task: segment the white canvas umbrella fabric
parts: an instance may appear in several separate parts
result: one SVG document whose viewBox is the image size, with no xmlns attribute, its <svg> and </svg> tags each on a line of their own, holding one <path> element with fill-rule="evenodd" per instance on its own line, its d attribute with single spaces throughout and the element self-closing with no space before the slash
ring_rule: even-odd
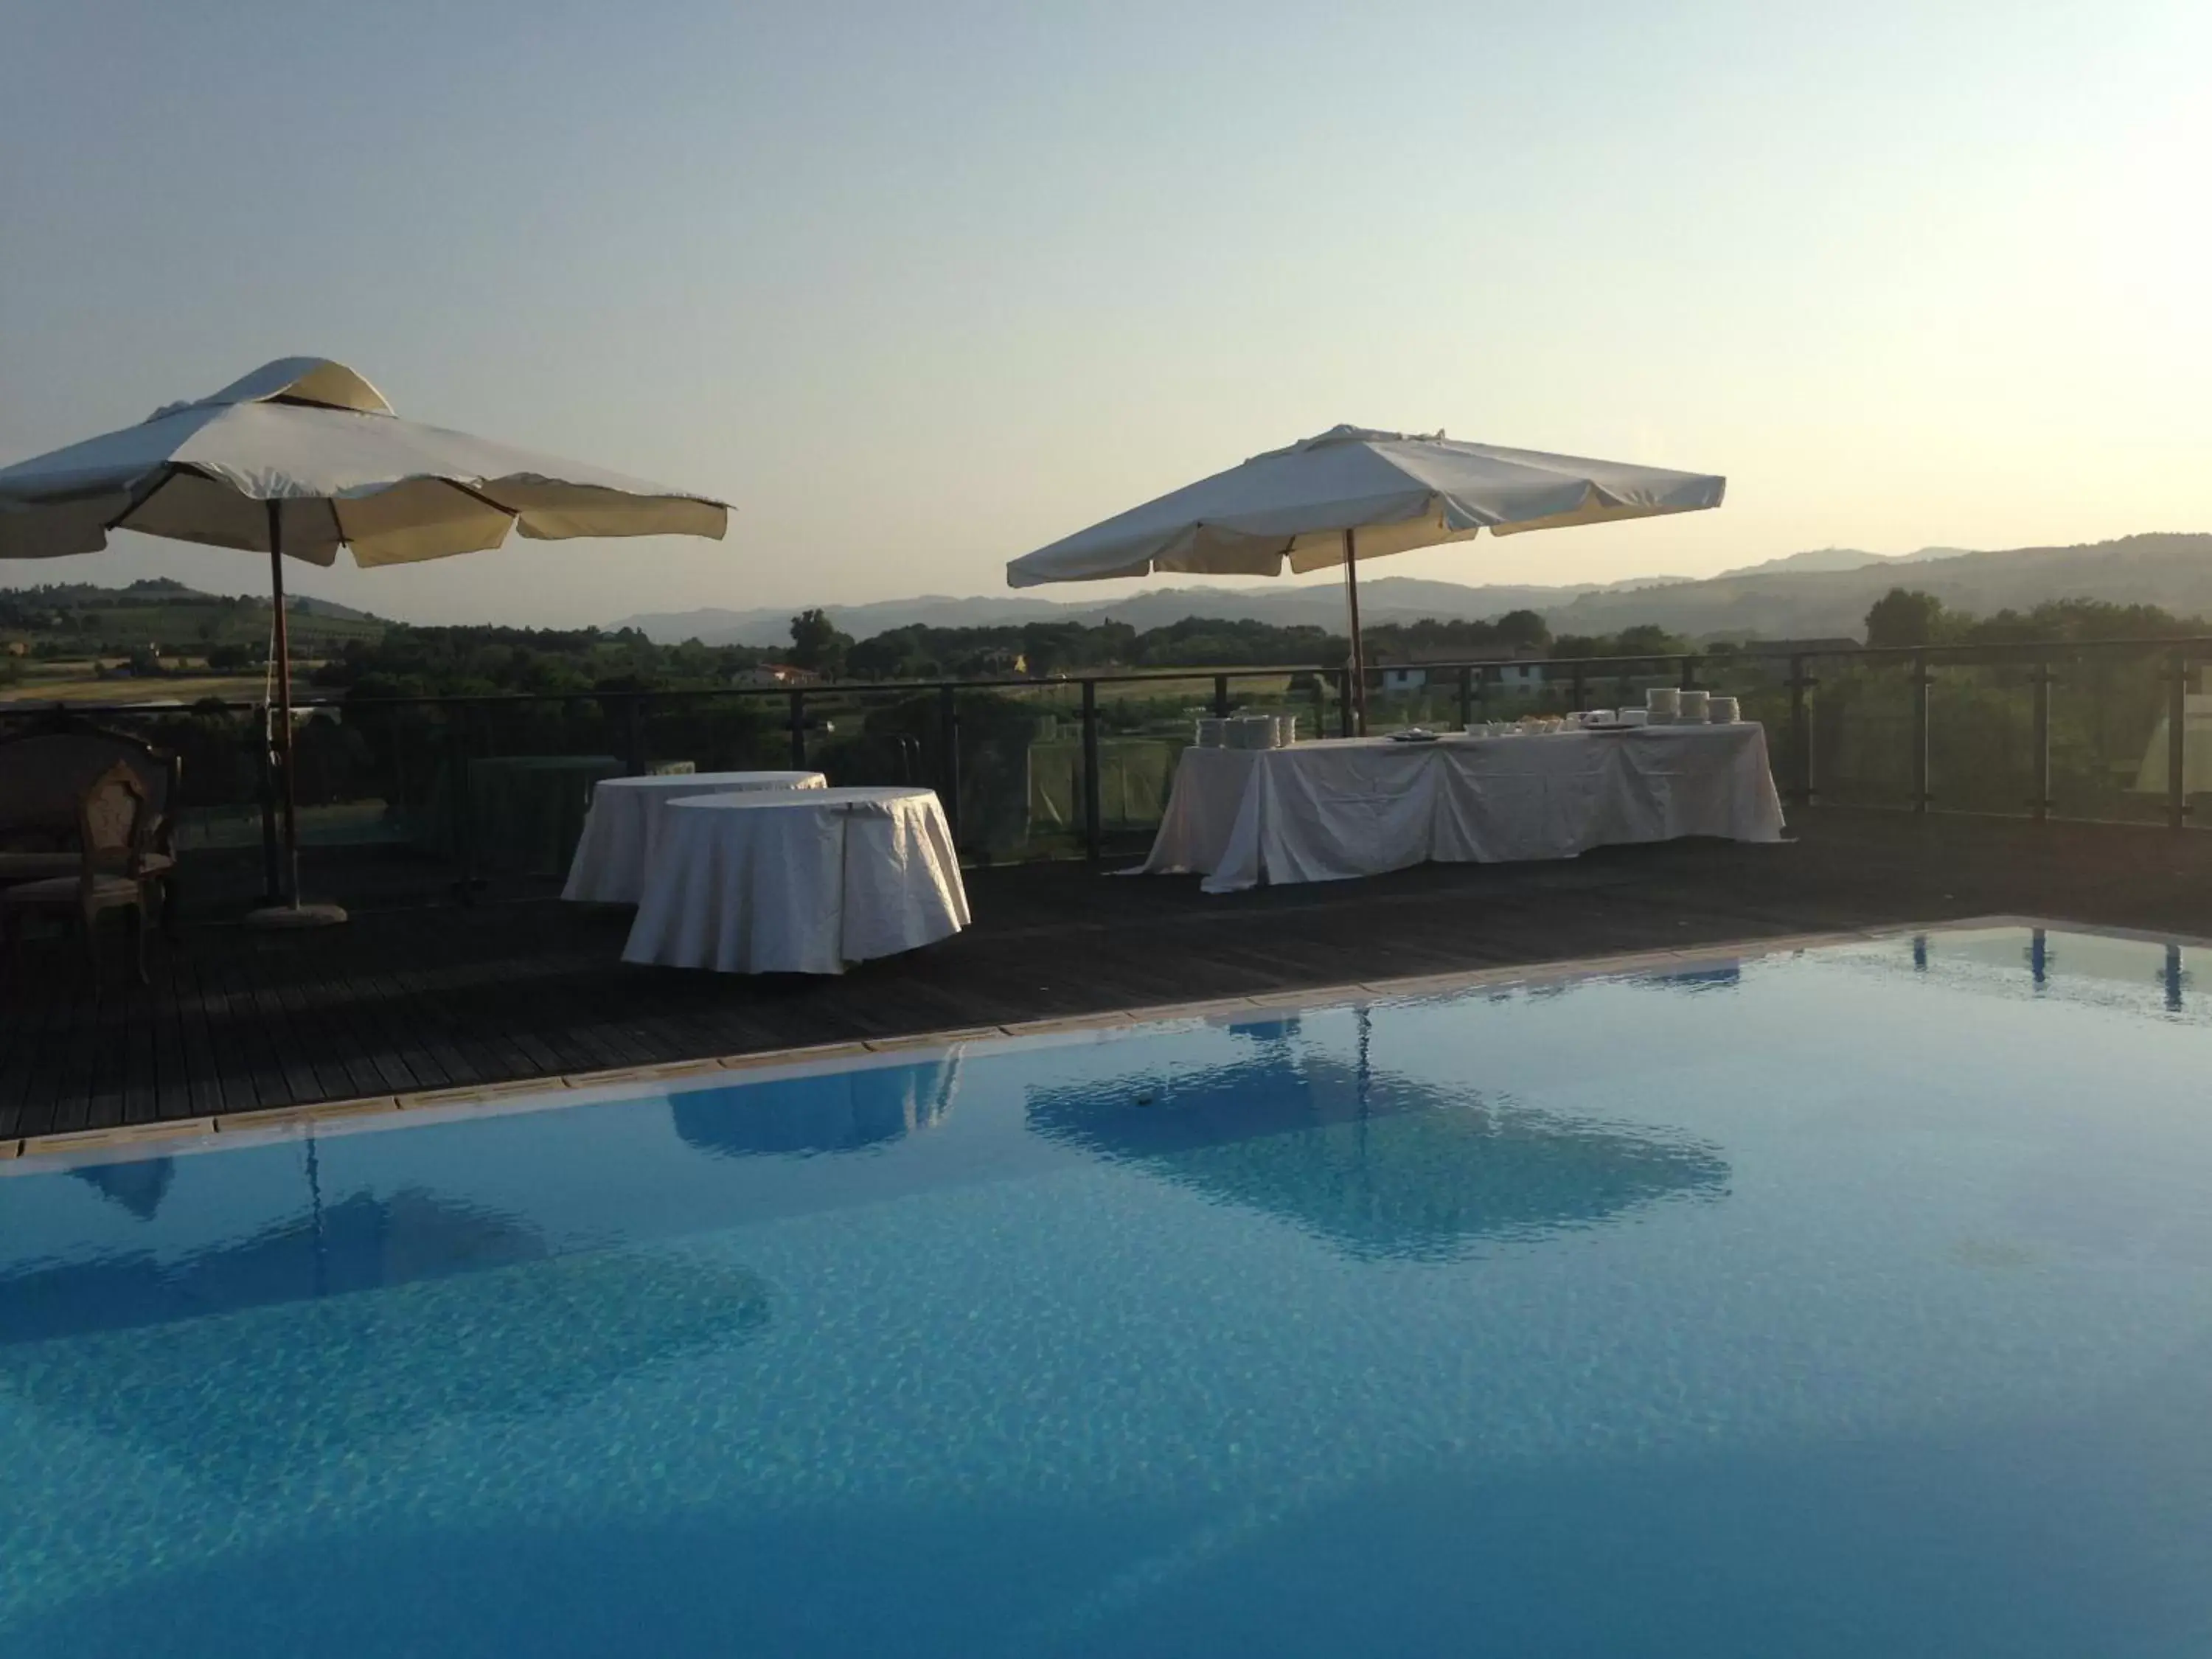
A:
<svg viewBox="0 0 2212 1659">
<path fill-rule="evenodd" d="M 398 417 L 378 389 L 349 368 L 325 358 L 297 357 L 273 361 L 207 398 L 161 408 L 143 422 L 0 469 L 0 558 L 46 558 L 100 550 L 115 528 L 270 555 L 279 707 L 276 743 L 283 776 L 289 895 L 297 911 L 296 826 L 291 793 L 289 688 L 282 559 L 288 556 L 328 567 L 346 546 L 362 567 L 417 562 L 498 547 L 514 528 L 530 539 L 677 534 L 720 538 L 726 530 L 727 504 L 708 497 Z"/>
<path fill-rule="evenodd" d="M 352 369 L 325 359 L 290 358 L 272 362 L 204 399 L 164 407 L 144 422 L 0 470 L 0 558 L 49 557 L 99 550 L 116 527 L 203 544 L 284 555 L 328 567 L 345 545 L 362 567 L 415 562 L 498 547 L 514 527 L 529 539 L 659 534 L 724 535 L 727 506 L 708 497 L 398 417 L 380 393 Z"/>
<path fill-rule="evenodd" d="M 1346 562 L 1346 532 L 1357 532 L 1357 556 L 1373 557 L 1472 538 L 1486 529 L 1497 535 L 1711 508 L 1722 504 L 1723 477 L 1340 425 L 1174 491 L 1009 562 L 1010 586 L 1164 573 L 1270 574 L 1310 572 Z"/>
<path fill-rule="evenodd" d="M 1492 533 L 1501 535 L 1705 509 L 1722 504 L 1725 478 L 1632 465 L 1341 425 L 1153 500 L 1009 562 L 1008 584 L 1018 588 L 1066 580 L 1136 577 L 1158 573 L 1270 575 L 1346 565 L 1355 677 L 1363 670 L 1357 606 L 1356 561 Z"/>
</svg>

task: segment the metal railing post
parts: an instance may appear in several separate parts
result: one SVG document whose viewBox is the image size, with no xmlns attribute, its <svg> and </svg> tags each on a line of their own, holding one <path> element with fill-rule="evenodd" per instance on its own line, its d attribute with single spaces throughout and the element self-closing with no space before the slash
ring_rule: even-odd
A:
<svg viewBox="0 0 2212 1659">
<path fill-rule="evenodd" d="M 2172 657 L 2168 689 L 2167 811 L 2169 827 L 2177 830 L 2185 827 L 2189 809 L 2186 796 L 2186 696 L 2187 660 L 2182 653 L 2177 651 Z"/>
<path fill-rule="evenodd" d="M 1697 690 L 1696 660 L 1694 657 L 1686 655 L 1681 660 L 1681 667 L 1680 678 L 1680 689 L 1683 690 Z"/>
<path fill-rule="evenodd" d="M 2039 660 L 2033 670 L 2033 720 L 2032 742 L 2034 777 L 2034 796 L 2032 804 L 2032 817 L 2037 823 L 2047 822 L 2051 806 L 2051 690 L 2056 676 L 2047 660 Z"/>
<path fill-rule="evenodd" d="M 1352 670 L 1348 665 L 1338 671 L 1340 734 L 1343 738 L 1349 738 L 1354 735 L 1353 725 L 1354 720 L 1352 688 Z"/>
<path fill-rule="evenodd" d="M 1790 727 L 1796 768 L 1792 797 L 1796 805 L 1810 805 L 1814 798 L 1813 732 L 1807 693 L 1816 683 L 1808 673 L 1808 659 L 1801 655 L 1790 659 Z"/>
<path fill-rule="evenodd" d="M 957 690 L 950 683 L 939 686 L 939 778 L 938 792 L 957 848 L 959 841 L 960 818 L 959 808 L 960 767 Z"/>
<path fill-rule="evenodd" d="M 1230 712 L 1229 678 L 1225 675 L 1216 675 L 1213 683 L 1213 713 L 1217 718 L 1226 718 Z"/>
<path fill-rule="evenodd" d="M 1316 673 L 1310 677 L 1313 706 L 1312 736 L 1317 740 L 1326 737 L 1326 694 L 1321 675 Z"/>
<path fill-rule="evenodd" d="M 1096 863 L 1101 856 L 1102 834 L 1102 811 L 1100 794 L 1102 772 L 1098 728 L 1096 680 L 1085 678 L 1081 687 L 1083 823 L 1086 858 Z"/>
<path fill-rule="evenodd" d="M 802 690 L 793 690 L 788 695 L 788 723 L 791 768 L 795 770 L 805 770 L 807 766 L 805 705 L 806 693 Z"/>
<path fill-rule="evenodd" d="M 643 735 L 643 718 L 642 698 L 635 693 L 625 699 L 625 717 L 626 763 L 629 773 L 634 776 L 643 775 L 647 770 Z"/>
<path fill-rule="evenodd" d="M 1474 695 L 1474 669 L 1463 665 L 1458 671 L 1458 697 L 1460 724 L 1463 732 L 1473 725 Z"/>
<path fill-rule="evenodd" d="M 1916 653 L 1912 659 L 1913 708 L 1911 731 L 1912 811 L 1924 815 L 1931 803 L 1929 760 L 1931 676 L 1924 653 Z"/>
<path fill-rule="evenodd" d="M 1571 712 L 1580 713 L 1584 709 L 1586 702 L 1586 678 L 1583 665 L 1578 661 L 1572 667 L 1571 680 Z"/>
</svg>

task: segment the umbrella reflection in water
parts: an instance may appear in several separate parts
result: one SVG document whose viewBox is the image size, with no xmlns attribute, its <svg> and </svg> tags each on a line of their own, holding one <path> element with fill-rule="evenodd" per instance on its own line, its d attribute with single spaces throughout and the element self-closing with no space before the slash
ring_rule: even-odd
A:
<svg viewBox="0 0 2212 1659">
<path fill-rule="evenodd" d="M 430 1191 L 406 1187 L 384 1194 L 358 1190 L 211 1248 L 172 1256 L 132 1249 L 75 1261 L 40 1261 L 0 1277 L 0 1389 L 39 1414 L 112 1437 L 242 1496 L 368 1444 L 424 1433 L 454 1420 L 512 1421 L 563 1411 L 652 1366 L 725 1348 L 766 1328 L 769 1289 L 749 1271 L 672 1249 L 630 1249 L 557 1252 L 526 1221 Z M 266 1386 L 271 1367 L 286 1374 L 281 1389 Z"/>
<path fill-rule="evenodd" d="M 1147 1076 L 1030 1091 L 1029 1121 L 1040 1133 L 1157 1175 L 1209 1198 L 1276 1215 L 1357 1259 L 1446 1260 L 1468 1255 L 1486 1243 L 1527 1242 L 1616 1221 L 1655 1203 L 1724 1196 L 1730 1170 L 1717 1148 L 1686 1136 L 1552 1112 L 1368 1066 L 1367 1016 L 1361 1012 L 1359 1041 L 1349 1058 L 1299 1041 L 1297 1020 L 1235 1027 L 1252 1045 L 1243 1059 L 1175 1075 L 1164 1085 Z"/>
<path fill-rule="evenodd" d="M 959 1060 L 950 1054 L 937 1060 L 770 1081 L 741 1090 L 712 1090 L 675 1094 L 670 1102 L 673 1124 L 680 1138 L 693 1148 L 718 1156 L 743 1157 L 848 1152 L 883 1146 L 940 1123 L 949 1115 L 958 1087 Z"/>
</svg>

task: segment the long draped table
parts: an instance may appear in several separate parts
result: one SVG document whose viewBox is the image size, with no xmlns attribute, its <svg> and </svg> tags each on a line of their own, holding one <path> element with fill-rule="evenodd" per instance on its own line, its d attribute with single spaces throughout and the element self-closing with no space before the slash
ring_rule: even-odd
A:
<svg viewBox="0 0 2212 1659">
<path fill-rule="evenodd" d="M 1496 861 L 1571 857 L 1594 847 L 1704 835 L 1753 842 L 1779 841 L 1784 822 L 1761 725 L 1749 723 L 1445 738 L 1411 744 L 1382 738 L 1323 741 L 1262 751 L 1189 747 L 1180 761 L 1170 803 L 1144 872 L 1200 872 L 1206 892 L 1376 874 L 1427 861 Z"/>
<path fill-rule="evenodd" d="M 623 957 L 628 962 L 738 972 L 839 973 L 849 963 L 919 948 L 966 927 L 970 916 L 949 827 L 934 792 L 922 787 L 839 788 L 713 794 L 669 802 Z"/>
<path fill-rule="evenodd" d="M 578 902 L 635 904 L 641 896 L 666 805 L 675 800 L 719 793 L 826 787 L 822 773 L 799 770 L 762 770 L 607 777 L 597 782 L 568 871 L 562 897 Z"/>
</svg>

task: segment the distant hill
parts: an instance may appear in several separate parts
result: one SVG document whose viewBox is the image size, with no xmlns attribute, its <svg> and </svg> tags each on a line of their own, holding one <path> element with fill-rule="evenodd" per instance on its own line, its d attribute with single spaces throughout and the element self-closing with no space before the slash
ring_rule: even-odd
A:
<svg viewBox="0 0 2212 1659">
<path fill-rule="evenodd" d="M 1850 571 L 1880 565 L 1894 567 L 1958 556 L 1972 550 L 1931 546 L 1903 555 L 1882 555 L 1859 550 L 1832 547 L 1796 553 L 1720 573 L 1722 578 L 1785 572 L 1804 573 Z"/>
<path fill-rule="evenodd" d="M 1490 619 L 1513 609 L 1537 610 L 1558 634 L 1605 635 L 1646 622 L 1696 639 L 1858 636 L 1868 606 L 1892 587 L 1904 584 L 1935 593 L 1950 607 L 1979 615 L 2072 597 L 2158 605 L 2179 615 L 2212 615 L 2212 534 L 2148 534 L 2096 544 L 1978 551 L 1933 547 L 1893 556 L 1842 549 L 1812 550 L 1702 580 L 1654 576 L 1598 586 L 1477 586 L 1389 576 L 1361 581 L 1362 618 L 1370 623 Z M 912 623 L 954 628 L 1049 619 L 1126 622 L 1141 630 L 1192 617 L 1342 629 L 1342 587 L 1329 583 L 1267 588 L 1160 587 L 1110 603 L 988 596 L 966 599 L 937 596 L 826 608 L 839 627 L 857 639 Z M 792 605 L 740 611 L 709 610 L 633 617 L 625 621 L 658 641 L 775 647 L 787 642 Z"/>
<path fill-rule="evenodd" d="M 270 622 L 268 599 L 210 595 L 171 579 L 146 579 L 118 587 L 79 582 L 0 589 L 0 637 L 54 652 L 124 653 L 154 645 L 168 653 L 196 654 L 216 645 L 259 645 L 266 641 Z M 295 596 L 289 605 L 293 636 L 304 646 L 328 647 L 350 639 L 379 637 L 387 624 L 371 613 L 328 600 Z"/>
<path fill-rule="evenodd" d="M 1043 620 L 1121 621 L 1141 631 L 1193 617 L 1342 629 L 1345 601 L 1340 585 L 1328 583 L 1264 589 L 1231 589 L 1206 586 L 1153 588 L 1110 603 L 1014 598 L 935 596 L 824 608 L 839 628 L 858 639 L 914 624 L 938 627 L 985 626 Z M 1469 586 L 1412 578 L 1382 577 L 1361 580 L 1362 618 L 1373 622 L 1486 618 L 1519 609 L 1546 610 L 1606 589 L 1589 584 L 1565 586 Z M 712 609 L 630 617 L 619 625 L 637 628 L 657 642 L 675 644 L 693 637 L 708 645 L 734 644 L 768 647 L 788 642 L 793 605 L 738 611 Z"/>
<path fill-rule="evenodd" d="M 1858 635 L 1869 605 L 1893 586 L 1906 586 L 1935 594 L 1951 608 L 1980 615 L 2073 597 L 2158 605 L 2178 615 L 2212 615 L 2212 534 L 2147 534 L 2093 544 L 1947 554 L 1911 561 L 1907 569 L 1889 560 L 1847 570 L 1781 569 L 1729 575 L 1620 593 L 1585 594 L 1546 613 L 1555 633 L 1602 634 L 1646 622 L 1700 639 L 1719 635 L 1775 638 Z"/>
</svg>

